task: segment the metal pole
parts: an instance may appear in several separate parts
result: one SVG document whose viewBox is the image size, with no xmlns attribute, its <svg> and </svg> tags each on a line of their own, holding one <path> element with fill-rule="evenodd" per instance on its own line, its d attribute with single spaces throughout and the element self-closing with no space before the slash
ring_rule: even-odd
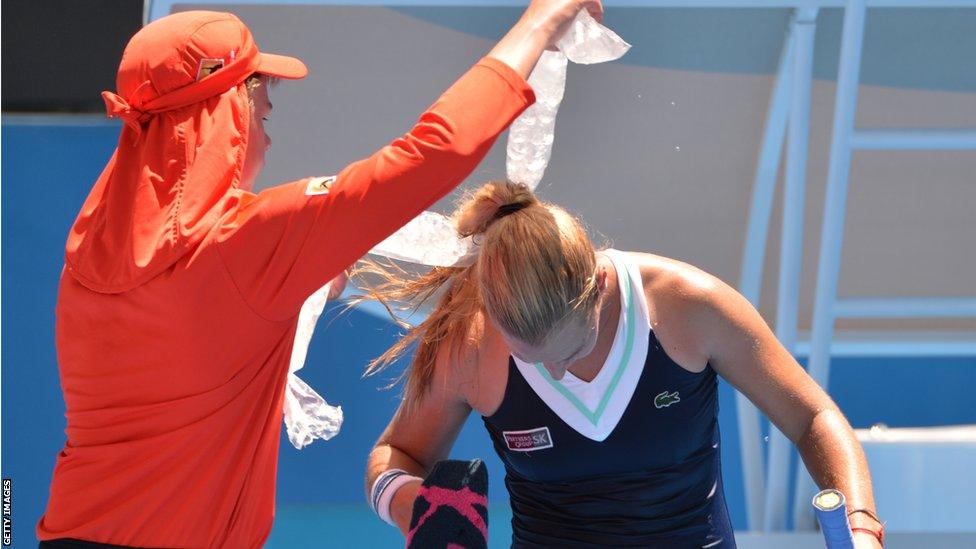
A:
<svg viewBox="0 0 976 549">
<path fill-rule="evenodd" d="M 821 236 L 811 342 L 811 352 L 808 371 L 815 381 L 826 388 L 829 376 L 830 350 L 834 320 L 833 310 L 839 276 L 851 156 L 851 136 L 854 130 L 855 116 L 866 10 L 864 0 L 849 0 L 845 12 L 827 181 L 823 224 Z M 793 511 L 794 525 L 797 529 L 812 529 L 814 525 L 813 515 L 810 511 L 808 501 L 813 495 L 812 482 L 804 467 L 798 467 Z"/>
<path fill-rule="evenodd" d="M 767 240 L 768 230 L 783 144 L 789 117 L 789 104 L 794 41 L 791 22 L 782 48 L 778 66 L 777 75 L 767 112 L 766 120 L 753 188 L 743 259 L 741 267 L 739 290 L 754 306 L 758 307 Z"/>
<path fill-rule="evenodd" d="M 776 324 L 777 338 L 794 355 L 797 339 L 798 307 L 803 246 L 806 173 L 808 150 L 813 55 L 817 13 L 816 9 L 794 11 L 791 25 L 795 44 L 785 179 Z M 786 526 L 790 463 L 793 453 L 792 444 L 775 426 L 771 426 L 764 517 L 764 531 L 783 530 Z"/>
<path fill-rule="evenodd" d="M 833 310 L 836 318 L 965 318 L 976 317 L 976 298 L 968 297 L 957 297 L 927 298 L 912 297 L 908 298 L 856 298 L 840 299 L 835 302 Z"/>
<path fill-rule="evenodd" d="M 789 97 L 794 39 L 791 26 L 787 32 L 782 48 L 774 87 L 769 104 L 754 184 L 740 278 L 739 291 L 758 309 L 770 217 L 784 138 L 789 117 Z M 747 522 L 749 530 L 758 530 L 763 523 L 764 471 L 764 458 L 759 411 L 745 395 L 736 392 L 737 416 L 747 512 Z"/>
<path fill-rule="evenodd" d="M 852 137 L 852 145 L 853 149 L 874 150 L 969 150 L 976 149 L 976 130 L 968 129 L 931 129 L 885 130 L 861 130 L 855 131 Z"/>
</svg>

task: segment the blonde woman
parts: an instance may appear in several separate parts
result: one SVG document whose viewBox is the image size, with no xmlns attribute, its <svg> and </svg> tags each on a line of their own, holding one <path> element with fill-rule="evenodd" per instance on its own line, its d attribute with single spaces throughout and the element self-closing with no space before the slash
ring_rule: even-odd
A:
<svg viewBox="0 0 976 549">
<path fill-rule="evenodd" d="M 820 486 L 837 488 L 846 493 L 858 548 L 880 547 L 881 528 L 875 517 L 870 476 L 863 452 L 842 412 L 776 339 L 755 309 L 737 292 L 713 276 L 679 261 L 644 253 L 594 249 L 579 221 L 557 206 L 540 202 L 525 186 L 490 182 L 463 203 L 454 215 L 459 233 L 481 242 L 478 260 L 466 268 L 437 268 L 419 279 L 391 273 L 372 295 L 384 301 L 422 299 L 443 286 L 445 290 L 432 314 L 373 364 L 374 371 L 390 363 L 414 343 L 418 347 L 406 380 L 406 397 L 368 458 L 367 477 L 372 501 L 386 502 L 380 513 L 412 537 L 409 523 L 422 479 L 448 452 L 470 412 L 479 413 L 505 468 L 512 509 L 513 547 L 735 547 L 722 487 L 717 414 L 717 376 L 721 376 L 746 395 L 797 445 L 808 470 Z M 422 501 L 417 508 L 429 511 L 430 501 Z"/>
</svg>

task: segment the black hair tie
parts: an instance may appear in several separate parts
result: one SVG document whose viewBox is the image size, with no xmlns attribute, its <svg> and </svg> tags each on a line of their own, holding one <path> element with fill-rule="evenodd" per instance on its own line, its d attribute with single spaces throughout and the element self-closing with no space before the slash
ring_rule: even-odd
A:
<svg viewBox="0 0 976 549">
<path fill-rule="evenodd" d="M 529 205 L 526 203 L 509 203 L 499 207 L 494 217 L 497 220 L 517 212 L 527 207 Z"/>
</svg>

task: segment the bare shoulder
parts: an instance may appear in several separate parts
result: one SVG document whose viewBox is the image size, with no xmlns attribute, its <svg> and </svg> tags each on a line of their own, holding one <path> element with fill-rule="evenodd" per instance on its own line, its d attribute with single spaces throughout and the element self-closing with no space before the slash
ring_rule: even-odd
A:
<svg viewBox="0 0 976 549">
<path fill-rule="evenodd" d="M 626 252 L 629 256 L 638 259 L 645 289 L 658 291 L 655 295 L 682 297 L 698 300 L 710 298 L 725 285 L 720 279 L 701 269 L 690 264 L 674 259 L 654 254 L 643 252 Z"/>
<path fill-rule="evenodd" d="M 507 360 L 509 353 L 508 348 L 497 329 L 481 312 L 470 317 L 463 340 L 441 346 L 438 352 L 435 379 L 440 381 L 448 390 L 472 408 L 482 413 L 489 412 L 497 408 L 496 400 L 500 402 L 507 379 Z M 501 383 L 501 391 L 497 390 Z"/>
<path fill-rule="evenodd" d="M 629 256 L 638 260 L 652 327 L 656 336 L 672 359 L 684 368 L 694 372 L 701 371 L 708 360 L 706 318 L 709 312 L 721 308 L 736 292 L 717 277 L 688 263 L 654 254 L 638 252 L 628 252 Z"/>
</svg>

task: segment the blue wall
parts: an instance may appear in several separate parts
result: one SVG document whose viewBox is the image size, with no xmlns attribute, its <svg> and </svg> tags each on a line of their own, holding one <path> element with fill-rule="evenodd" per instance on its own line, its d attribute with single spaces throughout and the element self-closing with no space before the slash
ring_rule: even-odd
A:
<svg viewBox="0 0 976 549">
<path fill-rule="evenodd" d="M 53 312 L 66 234 L 88 190 L 114 148 L 118 133 L 116 124 L 21 126 L 5 122 L 2 129 L 2 257 L 4 270 L 2 280 L 2 477 L 12 478 L 14 547 L 32 546 L 34 525 L 43 511 L 54 459 L 64 442 L 64 407 L 58 380 L 53 337 Z M 310 348 L 308 364 L 300 375 L 332 403 L 343 405 L 347 420 L 337 438 L 297 452 L 283 436 L 278 479 L 279 506 L 340 504 L 364 507 L 362 482 L 364 458 L 396 406 L 397 391 L 380 391 L 391 375 L 363 380 L 359 377 L 366 362 L 392 342 L 396 334 L 382 316 L 371 310 L 357 310 L 338 316 L 334 308 L 324 316 Z M 892 426 L 915 426 L 948 423 L 976 423 L 976 406 L 972 406 L 971 388 L 976 386 L 976 359 L 969 357 L 928 360 L 914 358 L 836 359 L 830 383 L 833 395 L 857 428 L 881 421 Z M 731 512 L 737 529 L 744 527 L 742 486 L 733 392 L 724 382 L 720 394 L 724 469 Z M 487 457 L 492 476 L 491 492 L 495 502 L 504 501 L 503 474 L 477 418 L 472 418 L 454 449 L 455 457 Z"/>
</svg>

